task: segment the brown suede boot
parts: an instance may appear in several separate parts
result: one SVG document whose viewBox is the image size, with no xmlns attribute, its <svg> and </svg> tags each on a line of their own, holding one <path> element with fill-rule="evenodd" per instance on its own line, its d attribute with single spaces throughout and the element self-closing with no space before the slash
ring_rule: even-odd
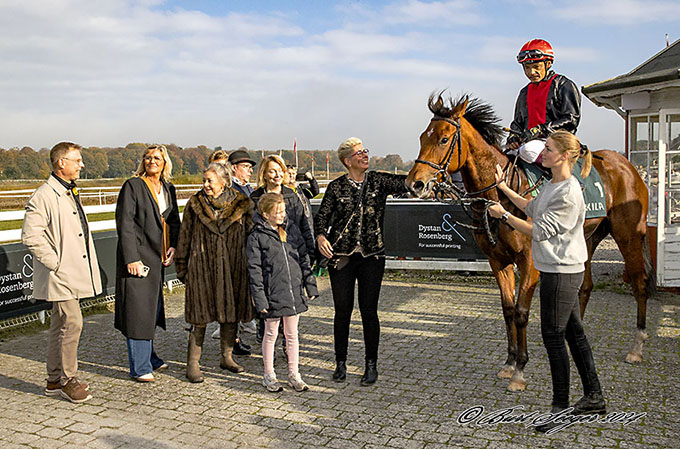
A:
<svg viewBox="0 0 680 449">
<path fill-rule="evenodd" d="M 235 373 L 239 373 L 244 371 L 243 367 L 235 362 L 232 357 L 237 326 L 236 323 L 220 323 L 220 333 L 221 355 L 220 367 Z"/>
<path fill-rule="evenodd" d="M 199 362 L 201 355 L 206 329 L 205 325 L 201 327 L 193 326 L 189 336 L 187 358 L 187 365 L 186 376 L 189 381 L 193 383 L 199 383 L 205 381 L 200 370 Z"/>
</svg>

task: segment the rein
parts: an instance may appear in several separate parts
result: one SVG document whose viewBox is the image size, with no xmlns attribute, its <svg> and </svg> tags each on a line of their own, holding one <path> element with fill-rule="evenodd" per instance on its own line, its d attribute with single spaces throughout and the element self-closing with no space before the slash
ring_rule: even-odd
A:
<svg viewBox="0 0 680 449">
<path fill-rule="evenodd" d="M 467 192 L 449 181 L 448 170 L 457 145 L 458 149 L 458 167 L 461 166 L 462 153 L 461 144 L 461 126 L 460 119 L 456 120 L 440 116 L 434 116 L 431 121 L 444 121 L 454 126 L 455 130 L 454 136 L 442 160 L 438 163 L 416 158 L 414 162 L 423 164 L 437 170 L 434 179 L 433 191 L 436 199 L 441 202 L 448 203 L 456 202 L 460 204 L 467 215 L 473 220 L 472 212 L 481 215 L 482 226 L 472 225 L 455 221 L 456 225 L 478 232 L 484 231 L 491 245 L 495 246 L 497 242 L 496 234 L 492 233 L 489 219 L 488 208 L 495 202 L 478 196 L 497 187 L 500 182 L 494 182 L 490 185 L 477 191 Z M 516 154 L 512 163 L 508 162 L 504 168 L 506 174 L 515 172 L 518 154 Z M 484 209 L 482 213 L 474 211 L 473 206 L 478 203 L 482 203 Z"/>
</svg>

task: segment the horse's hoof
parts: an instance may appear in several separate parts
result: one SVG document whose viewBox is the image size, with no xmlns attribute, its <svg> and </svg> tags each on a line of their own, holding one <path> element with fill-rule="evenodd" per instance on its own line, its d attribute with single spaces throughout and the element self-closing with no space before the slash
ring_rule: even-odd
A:
<svg viewBox="0 0 680 449">
<path fill-rule="evenodd" d="M 632 364 L 638 364 L 642 362 L 642 354 L 638 353 L 632 353 L 632 352 L 627 354 L 626 358 L 626 362 Z"/>
<path fill-rule="evenodd" d="M 514 367 L 510 366 L 505 366 L 498 372 L 497 377 L 499 378 L 510 379 L 512 376 L 514 372 Z"/>
<path fill-rule="evenodd" d="M 507 389 L 514 392 L 517 391 L 524 391 L 527 385 L 526 381 L 522 380 L 511 380 L 508 385 Z"/>
</svg>

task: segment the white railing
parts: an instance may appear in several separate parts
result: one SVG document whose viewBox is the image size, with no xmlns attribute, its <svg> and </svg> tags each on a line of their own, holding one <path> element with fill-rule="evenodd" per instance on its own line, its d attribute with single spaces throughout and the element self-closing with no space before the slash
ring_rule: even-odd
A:
<svg viewBox="0 0 680 449">
<path fill-rule="evenodd" d="M 117 204 L 105 204 L 105 197 L 117 197 L 120 190 L 121 186 L 112 186 L 108 187 L 87 187 L 79 188 L 81 198 L 99 198 L 99 205 L 92 205 L 84 206 L 85 213 L 89 215 L 93 214 L 114 212 Z M 28 199 L 35 189 L 18 190 L 0 191 L 0 202 L 4 199 L 18 199 L 23 198 Z M 21 240 L 21 229 L 14 229 L 10 230 L 0 230 L 0 243 L 12 242 Z M 18 221 L 24 219 L 25 210 L 13 210 L 11 211 L 0 211 L 0 222 L 9 221 Z M 115 229 L 115 220 L 102 220 L 100 221 L 90 221 L 89 224 L 91 231 L 101 231 Z M 194 193 L 203 186 L 199 184 L 184 184 L 175 186 L 177 194 L 184 193 Z M 329 181 L 322 180 L 319 183 L 323 193 Z M 187 204 L 188 199 L 179 199 L 177 205 L 182 206 Z"/>
<path fill-rule="evenodd" d="M 100 206 L 106 204 L 107 198 L 116 198 L 122 186 L 103 186 L 101 187 L 79 187 L 81 199 L 98 198 Z M 8 199 L 28 199 L 35 190 L 36 189 L 23 189 L 19 190 L 10 190 L 0 191 L 0 201 Z M 185 184 L 181 185 L 175 185 L 177 193 L 188 192 L 194 192 L 200 189 L 203 186 L 199 184 Z"/>
<path fill-rule="evenodd" d="M 114 218 L 110 220 L 92 221 L 89 222 L 89 227 L 92 232 L 110 230 L 115 229 L 116 226 Z M 84 206 L 84 210 L 87 215 L 91 214 L 115 212 L 116 204 Z M 21 229 L 13 229 L 11 230 L 4 230 L 0 231 L 0 243 L 3 243 L 21 240 Z M 25 210 L 19 211 L 8 211 L 0 212 L 0 221 L 24 220 Z M 184 206 L 188 201 L 188 199 L 180 199 L 177 206 Z"/>
</svg>

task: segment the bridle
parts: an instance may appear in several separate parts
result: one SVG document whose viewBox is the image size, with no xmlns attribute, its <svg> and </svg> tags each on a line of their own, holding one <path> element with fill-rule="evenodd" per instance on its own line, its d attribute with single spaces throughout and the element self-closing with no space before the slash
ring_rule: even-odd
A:
<svg viewBox="0 0 680 449">
<path fill-rule="evenodd" d="M 436 177 L 437 180 L 440 176 L 445 180 L 448 172 L 448 168 L 450 164 L 456 145 L 458 146 L 458 166 L 460 167 L 462 155 L 461 146 L 461 124 L 460 119 L 455 120 L 445 117 L 435 115 L 431 120 L 431 122 L 438 121 L 444 121 L 454 126 L 456 130 L 453 138 L 442 160 L 438 164 L 422 159 L 416 159 L 414 163 L 419 163 L 427 165 L 437 170 Z"/>
<path fill-rule="evenodd" d="M 448 171 L 456 146 L 458 147 L 458 167 L 460 168 L 462 160 L 461 135 L 461 126 L 460 117 L 456 120 L 436 115 L 430 121 L 445 121 L 455 127 L 455 132 L 450 144 L 443 158 L 438 164 L 422 159 L 416 159 L 414 163 L 420 163 L 437 170 L 434 177 L 434 184 L 432 188 L 437 199 L 444 202 L 451 203 L 451 197 L 462 206 L 467 215 L 474 219 L 469 210 L 478 202 L 482 204 L 484 210 L 481 215 L 482 227 L 457 222 L 455 223 L 477 232 L 484 231 L 491 245 L 495 246 L 497 239 L 493 234 L 489 220 L 488 209 L 494 202 L 485 198 L 481 198 L 476 196 L 498 187 L 498 181 L 478 191 L 467 192 L 448 180 Z M 517 160 L 516 156 L 511 168 L 514 169 Z M 510 161 L 503 170 L 507 171 Z"/>
<path fill-rule="evenodd" d="M 455 185 L 448 180 L 448 169 L 457 145 L 458 149 L 458 167 L 461 167 L 462 158 L 461 137 L 461 126 L 460 117 L 456 120 L 441 116 L 435 115 L 430 122 L 439 121 L 444 121 L 452 125 L 456 128 L 453 138 L 443 158 L 438 164 L 422 159 L 416 159 L 413 163 L 420 163 L 428 166 L 436 170 L 433 189 L 436 196 L 454 194 L 458 200 L 468 199 L 479 195 L 497 187 L 498 183 L 496 182 L 480 190 L 472 192 L 466 192 Z"/>
</svg>

